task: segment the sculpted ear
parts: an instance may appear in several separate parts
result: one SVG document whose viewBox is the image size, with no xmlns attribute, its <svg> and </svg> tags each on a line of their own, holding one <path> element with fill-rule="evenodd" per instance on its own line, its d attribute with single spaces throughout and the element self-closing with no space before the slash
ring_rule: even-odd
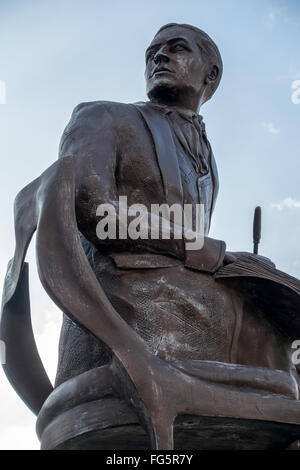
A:
<svg viewBox="0 0 300 470">
<path fill-rule="evenodd" d="M 205 80 L 205 84 L 209 84 L 215 82 L 219 76 L 220 70 L 219 72 L 219 67 L 216 65 L 214 65 L 210 67 L 209 72 L 206 77 Z"/>
</svg>

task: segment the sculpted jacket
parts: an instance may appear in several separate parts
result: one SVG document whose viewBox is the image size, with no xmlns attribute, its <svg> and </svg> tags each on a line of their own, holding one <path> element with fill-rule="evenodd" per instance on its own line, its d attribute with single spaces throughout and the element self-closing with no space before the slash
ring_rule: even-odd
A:
<svg viewBox="0 0 300 470">
<path fill-rule="evenodd" d="M 132 204 L 143 204 L 151 211 L 150 204 L 200 204 L 204 204 L 204 234 L 208 234 L 212 214 L 217 196 L 219 183 L 215 160 L 200 116 L 177 108 L 173 111 L 169 108 L 148 103 L 140 103 L 136 105 L 106 102 L 94 102 L 80 104 L 75 110 L 62 138 L 59 152 L 60 158 L 70 154 L 76 158 L 76 210 L 79 229 L 84 236 L 96 246 L 102 245 L 96 234 L 96 224 L 99 219 L 96 215 L 97 206 L 106 203 L 117 205 L 119 196 L 127 196 L 128 206 Z M 225 243 L 206 238 L 205 250 L 189 259 L 191 254 L 186 252 L 184 240 L 133 240 L 111 242 L 106 239 L 104 250 L 141 252 L 146 251 L 170 254 L 186 261 L 199 269 L 210 272 L 215 271 L 222 263 L 225 251 Z"/>
<path fill-rule="evenodd" d="M 108 102 L 81 103 L 74 111 L 61 140 L 59 155 L 61 159 L 69 154 L 76 158 L 76 208 L 78 227 L 84 236 L 83 244 L 99 280 L 106 288 L 106 293 L 119 292 L 123 289 L 130 293 L 130 287 L 124 287 L 126 279 L 122 276 L 122 284 L 106 283 L 110 268 L 109 261 L 98 253 L 109 254 L 119 269 L 130 268 L 156 269 L 155 276 L 159 278 L 158 268 L 176 267 L 176 258 L 180 259 L 184 264 L 204 271 L 213 272 L 221 265 L 225 252 L 225 242 L 207 238 L 211 218 L 217 196 L 219 183 L 216 165 L 201 116 L 180 108 L 170 108 L 150 103 L 125 104 Z M 185 251 L 185 240 L 99 240 L 96 235 L 96 209 L 99 204 L 117 204 L 118 196 L 127 196 L 128 205 L 142 203 L 150 210 L 150 204 L 204 204 L 205 246 L 201 251 Z M 68 319 L 64 318 L 60 347 L 60 358 L 57 379 L 57 384 L 76 373 L 108 361 L 104 349 L 95 341 Z M 157 320 L 150 297 L 148 307 L 136 305 L 143 292 L 136 292 L 134 301 L 126 300 L 125 305 L 120 305 L 120 299 L 110 299 L 131 325 L 139 317 L 137 329 L 142 338 L 150 343 L 157 352 L 161 349 L 153 338 L 161 338 L 163 323 Z M 185 313 L 180 307 L 180 322 L 173 328 L 183 333 L 180 342 L 184 343 L 187 332 L 181 328 Z M 155 280 L 148 271 L 149 280 L 142 287 L 151 293 L 155 287 Z M 188 299 L 193 296 L 190 290 L 181 301 L 186 309 L 192 308 Z M 195 343 L 201 344 L 201 340 L 192 319 Z M 171 285 L 179 282 L 172 278 L 169 282 L 168 296 L 173 295 Z M 131 280 L 131 284 L 141 276 L 135 271 Z M 75 367 L 74 356 L 79 359 Z M 78 358 L 78 351 L 83 353 Z M 179 276 L 178 266 L 176 271 Z"/>
</svg>

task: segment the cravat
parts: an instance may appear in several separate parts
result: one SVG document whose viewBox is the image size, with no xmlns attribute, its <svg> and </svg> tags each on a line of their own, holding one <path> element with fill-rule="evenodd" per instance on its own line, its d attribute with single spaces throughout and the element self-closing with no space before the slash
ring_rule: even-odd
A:
<svg viewBox="0 0 300 470">
<path fill-rule="evenodd" d="M 192 162 L 195 170 L 200 176 L 205 175 L 208 171 L 208 167 L 207 160 L 209 149 L 208 149 L 204 123 L 202 121 L 202 116 L 200 116 L 195 113 L 191 113 L 187 114 L 177 110 L 169 110 L 168 114 L 171 122 L 174 133 L 185 154 L 188 155 Z"/>
</svg>

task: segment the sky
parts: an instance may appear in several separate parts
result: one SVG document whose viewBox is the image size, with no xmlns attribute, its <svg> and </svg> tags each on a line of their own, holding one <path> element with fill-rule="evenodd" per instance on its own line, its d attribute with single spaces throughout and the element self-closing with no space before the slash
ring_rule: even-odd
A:
<svg viewBox="0 0 300 470">
<path fill-rule="evenodd" d="M 271 258 L 278 268 L 300 279 L 300 184 L 300 93 L 296 93 L 300 86 L 300 0 L 188 0 L 184 2 L 176 0 L 0 0 L 0 157 L 1 161 L 0 190 L 1 212 L 0 281 L 3 285 L 7 264 L 14 252 L 13 202 L 17 192 L 38 176 L 56 160 L 59 140 L 74 107 L 81 102 L 100 100 L 131 102 L 147 100 L 144 88 L 144 52 L 159 27 L 169 22 L 190 23 L 206 31 L 216 42 L 223 58 L 224 70 L 221 84 L 213 98 L 201 108 L 210 142 L 213 148 L 219 171 L 220 191 L 209 236 L 226 241 L 228 251 L 252 251 L 252 224 L 254 207 L 262 206 L 262 239 L 259 253 Z M 57 347 L 62 314 L 42 290 L 36 271 L 33 242 L 26 257 L 30 264 L 31 300 L 34 331 L 41 356 L 50 378 L 54 381 L 57 359 Z M 0 449 L 39 449 L 39 443 L 35 433 L 35 418 L 14 391 L 0 370 Z"/>
</svg>

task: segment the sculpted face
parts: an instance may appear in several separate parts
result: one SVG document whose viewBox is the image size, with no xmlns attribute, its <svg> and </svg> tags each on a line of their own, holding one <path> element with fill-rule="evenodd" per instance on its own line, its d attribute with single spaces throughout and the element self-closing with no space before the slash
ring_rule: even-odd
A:
<svg viewBox="0 0 300 470">
<path fill-rule="evenodd" d="M 151 101 L 163 104 L 169 104 L 180 105 L 195 110 L 202 104 L 201 99 L 212 72 L 211 67 L 205 62 L 200 49 L 196 42 L 196 36 L 194 32 L 183 27 L 172 26 L 160 32 L 152 41 L 146 52 L 146 67 L 145 74 L 147 95 Z"/>
</svg>

